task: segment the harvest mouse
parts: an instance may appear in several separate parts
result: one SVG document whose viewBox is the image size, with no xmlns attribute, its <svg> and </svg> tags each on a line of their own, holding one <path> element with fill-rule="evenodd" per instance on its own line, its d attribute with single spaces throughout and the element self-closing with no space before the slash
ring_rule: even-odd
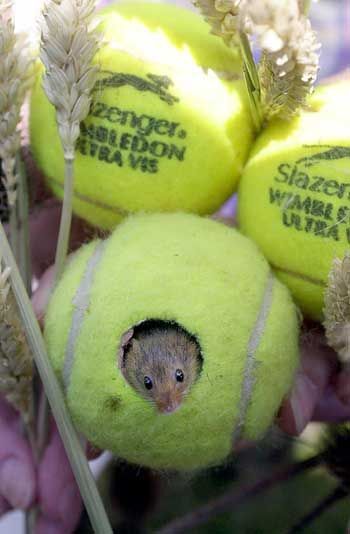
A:
<svg viewBox="0 0 350 534">
<path fill-rule="evenodd" d="M 162 321 L 146 321 L 130 332 L 128 341 L 124 349 L 122 367 L 124 376 L 130 385 L 143 397 L 153 403 L 158 411 L 163 414 L 169 414 L 176 411 L 180 406 L 196 380 L 199 376 L 202 364 L 200 348 L 195 338 L 189 334 L 182 328 L 175 324 Z"/>
</svg>

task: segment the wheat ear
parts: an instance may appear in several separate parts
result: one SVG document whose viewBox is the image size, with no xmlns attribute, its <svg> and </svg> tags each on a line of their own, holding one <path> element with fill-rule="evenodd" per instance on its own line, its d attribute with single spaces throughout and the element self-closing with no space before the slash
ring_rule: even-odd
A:
<svg viewBox="0 0 350 534">
<path fill-rule="evenodd" d="M 220 36 L 230 47 L 240 46 L 246 83 L 251 102 L 254 122 L 258 130 L 264 122 L 275 116 L 288 119 L 307 103 L 307 98 L 312 92 L 319 68 L 319 53 L 320 47 L 307 15 L 310 2 L 306 0 L 194 0 L 211 27 L 213 33 Z M 257 39 L 262 51 L 261 59 L 258 68 L 255 64 L 247 36 Z"/>
<path fill-rule="evenodd" d="M 30 57 L 28 45 L 24 36 L 16 34 L 12 14 L 12 2 L 0 0 L 0 130 L 0 155 L 4 177 L 3 182 L 6 190 L 8 205 L 10 212 L 11 241 L 17 257 L 19 253 L 17 239 L 16 240 L 17 230 L 16 210 L 17 188 L 19 183 L 18 172 L 16 165 L 16 157 L 19 151 L 21 138 L 19 127 L 21 116 L 21 110 L 26 93 L 32 83 L 32 61 Z"/>
<path fill-rule="evenodd" d="M 43 10 L 41 24 L 41 51 L 40 56 L 45 68 L 43 86 L 48 98 L 55 108 L 58 129 L 64 153 L 66 171 L 64 200 L 56 259 L 56 281 L 61 277 L 67 253 L 72 214 L 73 172 L 75 152 L 75 145 L 80 133 L 80 124 L 86 117 L 89 111 L 91 102 L 91 93 L 96 81 L 98 67 L 92 65 L 92 61 L 97 51 L 102 38 L 93 24 L 93 17 L 96 5 L 96 0 L 49 0 Z"/>
<path fill-rule="evenodd" d="M 316 34 L 312 29 L 310 21 L 304 14 L 304 8 L 298 0 L 250 0 L 242 3 L 240 17 L 244 28 L 246 32 L 257 37 L 262 50 L 262 56 L 259 67 L 263 113 L 266 120 L 276 115 L 282 118 L 289 118 L 306 105 L 308 96 L 312 93 L 319 69 L 319 54 L 320 46 L 317 40 Z"/>
<path fill-rule="evenodd" d="M 33 366 L 33 362 L 30 350 L 23 330 L 16 303 L 8 281 L 11 269 L 2 267 L 2 260 L 0 255 L 0 392 L 13 407 L 19 411 L 26 425 L 33 423 L 32 404 L 33 400 L 32 395 Z"/>
<path fill-rule="evenodd" d="M 348 252 L 342 260 L 338 258 L 334 260 L 332 268 L 329 274 L 328 285 L 325 295 L 325 302 L 324 313 L 325 319 L 324 324 L 329 345 L 337 352 L 341 362 L 345 364 L 350 364 L 350 253 Z"/>
</svg>

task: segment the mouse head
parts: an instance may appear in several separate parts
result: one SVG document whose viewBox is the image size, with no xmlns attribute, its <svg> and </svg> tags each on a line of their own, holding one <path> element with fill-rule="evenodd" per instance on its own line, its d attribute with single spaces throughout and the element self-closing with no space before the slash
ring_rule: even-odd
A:
<svg viewBox="0 0 350 534">
<path fill-rule="evenodd" d="M 170 414 L 177 410 L 181 405 L 184 399 L 199 376 L 202 364 L 200 348 L 196 339 L 176 324 L 159 321 L 146 321 L 128 333 L 124 344 L 122 359 L 122 369 L 124 376 L 131 386 L 143 397 L 151 402 L 161 414 Z"/>
</svg>

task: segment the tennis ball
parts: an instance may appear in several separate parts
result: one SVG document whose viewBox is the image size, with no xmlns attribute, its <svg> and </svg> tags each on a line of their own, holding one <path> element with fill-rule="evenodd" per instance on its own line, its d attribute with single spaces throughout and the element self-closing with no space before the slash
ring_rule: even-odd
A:
<svg viewBox="0 0 350 534">
<path fill-rule="evenodd" d="M 174 6 L 133 2 L 114 6 L 100 12 L 106 43 L 95 58 L 101 70 L 93 92 L 93 100 L 89 116 L 82 122 L 80 139 L 77 143 L 73 208 L 76 213 L 94 225 L 107 229 L 115 226 L 125 215 L 140 211 L 185 211 L 207 214 L 216 210 L 234 191 L 252 141 L 252 124 L 243 81 L 234 80 L 239 66 L 237 56 L 216 37 L 209 34 L 209 26 L 196 14 Z M 39 167 L 47 177 L 47 183 L 56 195 L 63 197 L 64 164 L 62 151 L 56 127 L 54 110 L 44 94 L 40 75 L 32 92 L 30 128 L 32 153 Z"/>
<path fill-rule="evenodd" d="M 279 278 L 288 286 L 304 313 L 314 319 L 322 319 L 324 295 L 328 275 L 335 257 L 342 257 L 350 245 L 350 113 L 348 103 L 350 83 L 345 82 L 320 88 L 310 102 L 310 109 L 290 122 L 276 121 L 270 124 L 257 140 L 240 182 L 238 208 L 238 221 L 243 233 L 255 240 L 275 270 Z"/>
<path fill-rule="evenodd" d="M 235 230 L 215 221 L 188 214 L 163 214 L 134 215 L 121 224 L 106 241 L 95 241 L 85 246 L 73 257 L 50 302 L 45 323 L 45 335 L 52 364 L 64 387 L 68 406 L 77 427 L 97 447 L 109 449 L 128 461 L 156 468 L 187 470 L 220 463 L 229 453 L 239 438 L 255 439 L 261 437 L 271 424 L 283 398 L 290 389 L 298 359 L 298 324 L 296 308 L 287 289 L 272 275 L 269 265 L 253 243 Z M 134 326 L 153 320 L 178 325 L 198 341 L 203 359 L 201 374 L 178 410 L 170 415 L 161 415 L 149 400 L 144 399 L 125 379 L 120 369 L 119 355 L 125 334 Z"/>
</svg>

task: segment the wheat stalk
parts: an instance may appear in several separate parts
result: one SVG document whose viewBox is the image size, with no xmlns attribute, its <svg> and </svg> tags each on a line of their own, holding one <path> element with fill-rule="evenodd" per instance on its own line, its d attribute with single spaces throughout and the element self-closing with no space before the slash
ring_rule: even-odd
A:
<svg viewBox="0 0 350 534">
<path fill-rule="evenodd" d="M 350 364 L 350 268 L 350 253 L 348 252 L 342 260 L 338 258 L 334 260 L 332 268 L 329 274 L 328 285 L 325 295 L 325 302 L 324 313 L 325 319 L 324 324 L 329 345 L 336 350 L 342 363 Z"/>
<path fill-rule="evenodd" d="M 66 407 L 63 396 L 50 363 L 43 338 L 31 304 L 8 242 L 3 226 L 0 221 L 0 249 L 3 255 L 5 265 L 9 267 L 4 275 L 5 279 L 10 278 L 12 291 L 17 304 L 19 313 L 27 339 L 46 392 L 49 398 L 53 413 L 66 450 L 90 519 L 95 534 L 112 534 L 111 528 L 84 453 L 79 439 L 75 431 Z"/>
<path fill-rule="evenodd" d="M 97 78 L 98 67 L 92 65 L 92 61 L 97 51 L 102 38 L 93 24 L 93 16 L 96 5 L 96 0 L 49 0 L 43 8 L 41 24 L 41 51 L 40 56 L 45 68 L 45 73 L 43 79 L 43 86 L 48 98 L 56 110 L 56 118 L 60 137 L 63 148 L 65 161 L 65 178 L 64 199 L 55 265 L 55 280 L 59 279 L 63 271 L 67 254 L 72 214 L 72 204 L 75 145 L 80 133 L 80 124 L 88 114 L 91 102 L 91 94 Z"/>
<path fill-rule="evenodd" d="M 27 343 L 20 321 L 15 300 L 9 285 L 8 280 L 10 273 L 10 268 L 3 269 L 1 265 L 1 256 L 0 258 L 0 392 L 13 407 L 21 413 L 23 419 L 26 424 L 32 422 L 32 413 L 31 409 L 32 401 L 33 364 L 30 350 Z"/>
<path fill-rule="evenodd" d="M 18 177 L 16 167 L 16 156 L 20 147 L 21 138 L 18 126 L 21 118 L 21 110 L 26 93 L 32 83 L 32 62 L 30 58 L 28 45 L 23 35 L 16 35 L 12 13 L 12 2 L 0 0 L 0 128 L 0 156 L 2 160 L 3 180 L 7 195 L 8 205 L 10 210 L 11 226 L 12 234 L 17 230 L 14 217 L 17 194 Z"/>
</svg>

